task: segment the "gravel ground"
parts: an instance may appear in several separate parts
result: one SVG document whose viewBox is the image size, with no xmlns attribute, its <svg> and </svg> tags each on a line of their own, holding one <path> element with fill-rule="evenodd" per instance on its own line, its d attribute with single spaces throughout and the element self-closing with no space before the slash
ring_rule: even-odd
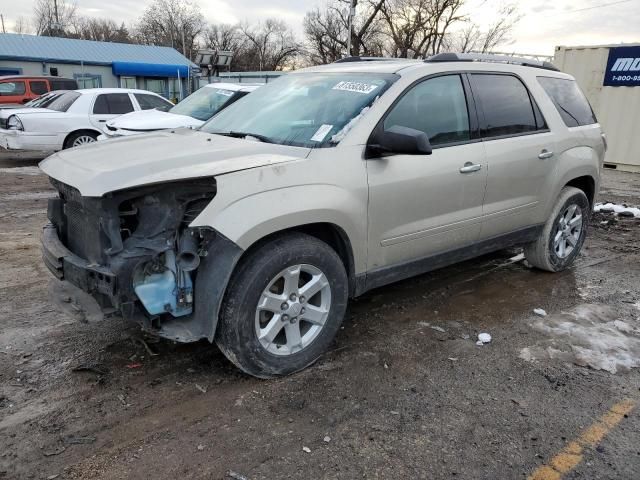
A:
<svg viewBox="0 0 640 480">
<path fill-rule="evenodd" d="M 530 269 L 510 251 L 487 256 L 368 293 L 350 305 L 346 321 L 330 352 L 311 368 L 286 378 L 264 382 L 241 374 L 209 343 L 181 345 L 144 336 L 137 327 L 117 319 L 96 320 L 100 316 L 60 299 L 66 296 L 40 261 L 39 232 L 45 220 L 47 198 L 53 194 L 45 177 L 34 168 L 37 156 L 19 159 L 0 152 L 0 455 L 0 479 L 155 479 L 405 478 L 524 479 L 546 463 L 619 401 L 640 402 L 640 371 L 619 369 L 616 374 L 575 364 L 582 362 L 552 355 L 529 362 L 520 357 L 524 348 L 563 349 L 564 338 L 551 338 L 533 326 L 541 320 L 532 310 L 541 307 L 553 318 L 563 312 L 583 312 L 596 322 L 622 321 L 634 328 L 640 327 L 640 219 L 595 215 L 583 255 L 571 270 L 553 275 Z M 640 479 L 640 408 L 634 409 L 595 444 L 584 448 L 580 463 L 564 479 Z M 606 171 L 600 199 L 640 205 L 640 175 Z M 480 347 L 474 343 L 479 332 L 491 333 L 493 342 Z M 640 330 L 623 337 L 633 346 Z M 609 347 L 608 354 L 624 348 L 618 343 Z"/>
</svg>

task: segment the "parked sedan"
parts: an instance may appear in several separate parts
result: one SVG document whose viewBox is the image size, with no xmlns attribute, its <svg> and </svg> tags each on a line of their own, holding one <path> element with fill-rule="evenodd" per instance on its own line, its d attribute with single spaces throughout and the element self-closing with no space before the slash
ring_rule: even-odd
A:
<svg viewBox="0 0 640 480">
<path fill-rule="evenodd" d="M 57 97 L 44 108 L 25 108 L 4 110 L 0 111 L 0 146 L 10 150 L 32 150 L 55 151 L 95 142 L 106 122 L 126 113 L 155 108 L 171 108 L 172 104 L 161 96 L 151 92 L 132 89 L 100 88 L 69 91 Z"/>
<path fill-rule="evenodd" d="M 167 110 L 157 109 L 133 112 L 108 122 L 100 140 L 121 136 L 128 136 L 153 131 L 183 127 L 192 128 L 198 128 L 215 115 L 222 110 L 261 86 L 260 84 L 246 84 L 214 83 L 201 88 L 176 105 Z"/>
</svg>

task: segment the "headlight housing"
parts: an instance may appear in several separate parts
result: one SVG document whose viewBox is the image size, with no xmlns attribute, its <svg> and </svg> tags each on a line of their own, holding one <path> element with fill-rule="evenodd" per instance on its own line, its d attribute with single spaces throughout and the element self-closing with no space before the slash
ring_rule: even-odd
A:
<svg viewBox="0 0 640 480">
<path fill-rule="evenodd" d="M 7 122 L 7 126 L 9 130 L 15 130 L 24 131 L 24 128 L 22 123 L 20 119 L 16 115 L 12 115 L 8 118 Z"/>
</svg>

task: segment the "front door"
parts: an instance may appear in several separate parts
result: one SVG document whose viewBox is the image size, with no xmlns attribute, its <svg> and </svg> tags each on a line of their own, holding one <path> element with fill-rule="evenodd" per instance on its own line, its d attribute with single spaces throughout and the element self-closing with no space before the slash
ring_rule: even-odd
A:
<svg viewBox="0 0 640 480">
<path fill-rule="evenodd" d="M 483 143 L 478 139 L 475 112 L 472 102 L 467 100 L 463 77 L 459 75 L 445 75 L 429 78 L 410 88 L 386 116 L 382 128 L 401 126 L 426 132 L 433 148 L 432 155 L 391 155 L 367 160 L 369 188 L 369 251 L 368 271 L 379 272 L 406 264 L 406 277 L 418 272 L 412 266 L 416 261 L 454 250 L 474 243 L 479 238 L 487 176 L 486 159 Z"/>
</svg>

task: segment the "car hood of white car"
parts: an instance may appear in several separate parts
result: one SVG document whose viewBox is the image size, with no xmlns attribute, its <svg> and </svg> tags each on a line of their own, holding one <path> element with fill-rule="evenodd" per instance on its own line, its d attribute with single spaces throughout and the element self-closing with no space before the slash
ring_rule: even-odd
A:
<svg viewBox="0 0 640 480">
<path fill-rule="evenodd" d="M 209 134 L 188 129 L 179 129 L 172 132 L 164 131 L 109 140 L 58 152 L 40 163 L 41 170 L 50 177 L 78 189 L 83 196 L 100 197 L 107 193 L 134 187 L 188 179 L 220 175 L 237 171 L 294 161 L 305 158 L 309 155 L 310 149 L 306 148 L 263 143 L 249 138 L 241 139 Z"/>
<path fill-rule="evenodd" d="M 153 109 L 128 113 L 106 123 L 110 127 L 120 129 L 136 131 L 149 131 L 174 128 L 187 127 L 200 127 L 204 122 L 189 116 L 170 113 Z"/>
</svg>

